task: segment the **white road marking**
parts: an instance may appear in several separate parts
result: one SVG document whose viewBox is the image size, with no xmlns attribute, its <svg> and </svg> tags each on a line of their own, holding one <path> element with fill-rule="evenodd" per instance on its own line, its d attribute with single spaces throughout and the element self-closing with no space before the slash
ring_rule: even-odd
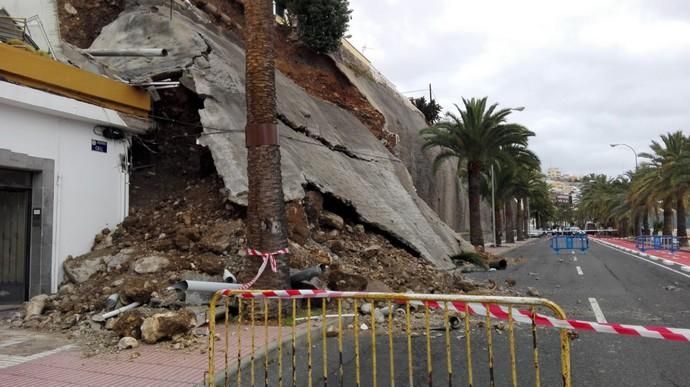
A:
<svg viewBox="0 0 690 387">
<path fill-rule="evenodd" d="M 573 261 L 576 262 L 577 262 L 577 256 L 573 256 Z"/>
<path fill-rule="evenodd" d="M 6 368 L 24 363 L 33 360 L 58 353 L 64 351 L 72 349 L 77 346 L 70 344 L 64 346 L 27 356 L 12 355 L 8 355 L 0 354 L 0 369 Z"/>
<path fill-rule="evenodd" d="M 590 304 L 595 315 L 596 321 L 600 323 L 607 323 L 607 321 L 596 299 L 594 298 L 590 298 L 588 299 L 590 303 Z"/>
<path fill-rule="evenodd" d="M 601 242 L 594 240 L 596 242 L 602 244 L 607 247 L 611 248 L 618 251 L 623 254 L 629 255 L 633 257 L 643 261 L 657 266 L 688 278 L 690 278 L 690 275 L 681 272 L 674 269 L 649 260 L 639 256 L 639 255 L 628 253 L 624 251 L 622 251 L 614 247 L 607 245 L 602 242 Z"/>
<path fill-rule="evenodd" d="M 580 266 L 576 266 L 577 273 L 580 275 L 583 275 L 583 272 Z"/>
</svg>

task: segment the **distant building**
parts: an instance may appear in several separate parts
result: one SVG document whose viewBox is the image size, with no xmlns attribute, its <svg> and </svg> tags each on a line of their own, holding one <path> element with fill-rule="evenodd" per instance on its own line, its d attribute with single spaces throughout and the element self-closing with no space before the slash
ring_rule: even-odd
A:
<svg viewBox="0 0 690 387">
<path fill-rule="evenodd" d="M 552 167 L 547 170 L 547 177 L 550 179 L 556 180 L 560 179 L 561 175 L 561 170 L 558 168 L 556 168 Z"/>
</svg>

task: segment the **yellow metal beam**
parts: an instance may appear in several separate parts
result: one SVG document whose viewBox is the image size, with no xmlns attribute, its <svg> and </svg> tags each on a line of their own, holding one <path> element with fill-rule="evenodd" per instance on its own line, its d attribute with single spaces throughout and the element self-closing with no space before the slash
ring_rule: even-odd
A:
<svg viewBox="0 0 690 387">
<path fill-rule="evenodd" d="M 79 69 L 31 52 L 0 43 L 0 77 L 16 83 L 54 93 L 118 111 L 143 117 L 147 116 L 151 109 L 151 102 L 150 95 L 146 91 L 106 77 Z"/>
</svg>

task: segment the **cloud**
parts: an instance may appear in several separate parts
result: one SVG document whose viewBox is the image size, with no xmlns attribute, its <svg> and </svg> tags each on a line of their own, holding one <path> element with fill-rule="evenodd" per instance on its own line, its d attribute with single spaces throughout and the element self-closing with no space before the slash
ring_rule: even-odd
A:
<svg viewBox="0 0 690 387">
<path fill-rule="evenodd" d="M 526 111 L 514 114 L 514 120 L 529 127 L 537 133 L 532 143 L 545 168 L 553 166 L 570 173 L 582 174 L 598 172 L 616 175 L 634 167 L 634 157 L 628 149 L 608 147 L 609 143 L 626 142 L 641 152 L 648 150 L 649 143 L 663 133 L 690 128 L 690 110 L 686 107 L 690 96 L 690 20 L 690 3 L 681 0 L 647 1 L 586 0 L 578 2 L 536 0 L 528 2 L 502 1 L 429 0 L 425 2 L 394 0 L 350 0 L 354 11 L 351 26 L 352 40 L 401 91 L 425 89 L 431 82 L 436 97 L 447 109 L 464 97 L 487 97 L 503 106 L 526 106 Z"/>
</svg>

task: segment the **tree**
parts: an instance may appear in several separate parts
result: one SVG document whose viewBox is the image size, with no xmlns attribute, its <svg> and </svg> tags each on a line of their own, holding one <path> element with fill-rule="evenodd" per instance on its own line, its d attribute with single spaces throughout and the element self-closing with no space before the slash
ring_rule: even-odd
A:
<svg viewBox="0 0 690 387">
<path fill-rule="evenodd" d="M 680 131 L 661 135 L 661 142 L 653 141 L 650 146 L 652 153 L 641 153 L 640 157 L 648 159 L 651 165 L 658 169 L 658 173 L 661 183 L 657 190 L 657 196 L 664 199 L 664 235 L 671 235 L 672 229 L 672 213 L 674 205 L 676 210 L 677 235 L 683 243 L 687 245 L 687 208 L 686 203 L 688 192 L 690 188 L 690 175 L 687 170 L 688 162 L 690 155 L 690 138 L 686 136 Z"/>
<path fill-rule="evenodd" d="M 297 29 L 300 40 L 315 51 L 319 53 L 329 53 L 335 51 L 340 45 L 340 41 L 347 31 L 352 12 L 349 8 L 349 0 L 285 0 L 282 1 L 290 14 L 297 19 Z"/>
<path fill-rule="evenodd" d="M 434 159 L 433 168 L 435 172 L 446 160 L 457 159 L 458 172 L 466 176 L 468 184 L 468 189 L 470 220 L 470 240 L 473 245 L 484 245 L 481 223 L 480 205 L 481 201 L 481 174 L 488 167 L 506 154 L 506 148 L 515 145 L 527 148 L 528 138 L 535 134 L 519 124 L 506 123 L 507 118 L 513 109 L 497 109 L 499 104 L 493 104 L 487 108 L 487 97 L 480 99 L 463 100 L 463 108 L 455 104 L 458 114 L 447 113 L 447 119 L 422 130 L 421 134 L 425 142 L 423 146 L 424 150 L 437 147 L 442 149 Z"/>
<path fill-rule="evenodd" d="M 246 138 L 248 151 L 247 160 L 248 192 L 247 223 L 247 239 L 248 247 L 266 253 L 275 252 L 287 246 L 287 237 L 285 207 L 283 194 L 279 144 L 277 140 L 275 86 L 275 76 L 273 38 L 273 17 L 271 0 L 254 0 L 245 2 L 246 30 L 246 82 L 247 116 Z M 274 275 L 267 269 L 258 279 L 254 287 L 266 289 L 281 289 L 289 287 L 289 269 L 286 255 L 277 258 L 278 273 Z M 240 276 L 244 282 L 251 280 L 262 264 L 262 257 L 248 256 Z"/>
<path fill-rule="evenodd" d="M 437 103 L 435 99 L 431 99 L 427 102 L 426 98 L 423 96 L 418 98 L 410 98 L 410 102 L 417 107 L 424 116 L 427 125 L 432 125 L 438 122 L 440 118 L 440 114 L 442 110 L 442 106 Z"/>
</svg>

